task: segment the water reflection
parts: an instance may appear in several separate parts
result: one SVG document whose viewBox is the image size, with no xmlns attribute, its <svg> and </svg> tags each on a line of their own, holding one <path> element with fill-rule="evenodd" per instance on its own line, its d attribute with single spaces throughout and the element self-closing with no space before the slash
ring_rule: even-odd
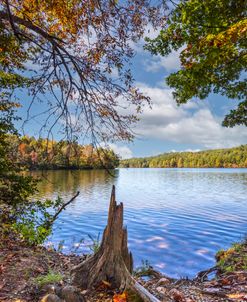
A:
<svg viewBox="0 0 247 302">
<path fill-rule="evenodd" d="M 234 241 L 241 239 L 245 235 L 247 228 L 247 169 L 120 169 L 114 171 L 112 175 L 105 171 L 52 171 L 44 173 L 43 181 L 40 185 L 40 197 L 55 197 L 60 194 L 66 201 L 78 190 L 82 193 L 62 214 L 60 218 L 56 223 L 54 235 L 49 239 L 57 244 L 61 240 L 65 240 L 66 252 L 73 247 L 78 247 L 79 241 L 83 238 L 85 242 L 77 248 L 78 252 L 89 251 L 88 246 L 90 242 L 88 235 L 97 236 L 98 232 L 102 232 L 106 223 L 109 200 L 112 185 L 115 184 L 117 189 L 117 201 L 124 201 L 125 211 L 125 222 L 128 226 L 129 236 L 129 246 L 134 255 L 136 265 L 140 264 L 142 260 L 147 260 L 157 268 L 172 276 L 193 276 L 197 272 L 213 265 L 215 252 L 219 249 L 226 247 Z M 32 172 L 36 176 L 41 176 L 40 172 Z"/>
<path fill-rule="evenodd" d="M 110 170 L 109 172 L 104 170 L 85 170 L 81 171 L 75 170 L 58 170 L 56 171 L 32 171 L 31 174 L 32 176 L 40 178 L 42 180 L 38 187 L 39 191 L 38 197 L 42 197 L 44 196 L 48 198 L 54 197 L 54 195 L 60 195 L 63 197 L 72 195 L 78 191 L 81 191 L 81 195 L 93 193 L 95 188 L 98 190 L 103 189 L 107 186 L 111 187 L 114 183 L 119 174 L 119 170 Z"/>
</svg>

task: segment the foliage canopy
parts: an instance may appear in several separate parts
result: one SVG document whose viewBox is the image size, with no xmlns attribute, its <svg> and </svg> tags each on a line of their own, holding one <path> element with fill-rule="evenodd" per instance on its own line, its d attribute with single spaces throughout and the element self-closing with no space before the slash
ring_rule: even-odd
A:
<svg viewBox="0 0 247 302">
<path fill-rule="evenodd" d="M 124 139 L 128 140 L 133 137 L 129 126 L 137 120 L 137 114 L 142 111 L 142 107 L 148 100 L 133 84 L 133 80 L 128 63 L 130 59 L 134 54 L 131 44 L 141 38 L 147 24 L 151 22 L 155 26 L 161 25 L 162 19 L 163 4 L 152 6 L 148 0 L 117 1 L 107 0 L 100 1 L 96 0 L 83 1 L 77 0 L 40 1 L 32 0 L 0 0 L 0 83 L 10 79 L 16 81 L 25 75 L 28 79 L 28 91 L 32 99 L 28 109 L 27 120 L 34 119 L 39 116 L 43 123 L 41 130 L 49 137 L 54 130 L 62 130 L 67 139 L 73 140 L 75 135 L 86 136 L 94 143 L 111 140 Z M 129 106 L 135 114 L 130 114 Z M 35 107 L 40 101 L 43 105 Z M 34 105 L 35 113 L 31 110 Z"/>
<path fill-rule="evenodd" d="M 148 38 L 146 48 L 155 54 L 168 55 L 174 50 L 180 52 L 181 69 L 169 75 L 166 80 L 168 85 L 175 89 L 173 94 L 178 104 L 185 103 L 194 97 L 205 99 L 211 92 L 223 95 L 229 98 L 240 100 L 238 107 L 230 112 L 225 118 L 223 122 L 224 126 L 232 127 L 239 124 L 247 125 L 247 82 L 246 78 L 247 58 L 247 41 L 246 37 L 247 33 L 247 2 L 244 0 L 207 0 L 203 1 L 197 0 L 183 1 L 175 2 L 167 21 L 157 38 L 150 40 Z"/>
</svg>

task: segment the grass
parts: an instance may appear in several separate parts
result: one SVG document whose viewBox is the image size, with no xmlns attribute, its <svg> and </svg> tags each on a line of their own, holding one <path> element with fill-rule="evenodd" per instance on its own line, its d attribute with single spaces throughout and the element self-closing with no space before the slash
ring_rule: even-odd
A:
<svg viewBox="0 0 247 302">
<path fill-rule="evenodd" d="M 100 234 L 99 232 L 96 238 L 95 238 L 89 234 L 88 233 L 88 237 L 91 239 L 92 243 L 89 246 L 90 251 L 94 253 L 93 254 L 97 253 L 99 250 L 101 242 L 100 238 Z"/>
<path fill-rule="evenodd" d="M 224 273 L 238 271 L 247 270 L 247 241 L 245 238 L 245 240 L 239 243 L 233 243 L 231 247 L 229 249 L 225 250 L 220 250 L 216 255 L 217 265 L 219 268 L 221 273 Z"/>
<path fill-rule="evenodd" d="M 63 280 L 63 275 L 59 274 L 61 273 L 56 273 L 52 271 L 49 271 L 48 274 L 39 276 L 34 279 L 34 283 L 38 285 L 39 287 L 43 287 L 45 285 L 50 284 L 57 283 Z"/>
<path fill-rule="evenodd" d="M 149 262 L 148 260 L 142 260 L 142 262 L 141 266 L 137 267 L 134 272 L 134 275 L 139 276 L 148 276 L 150 275 L 150 271 L 154 270 L 153 269 L 153 268 Z"/>
</svg>

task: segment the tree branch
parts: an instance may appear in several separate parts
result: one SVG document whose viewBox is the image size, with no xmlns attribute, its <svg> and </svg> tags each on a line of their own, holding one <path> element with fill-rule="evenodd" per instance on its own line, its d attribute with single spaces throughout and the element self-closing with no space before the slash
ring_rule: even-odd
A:
<svg viewBox="0 0 247 302">
<path fill-rule="evenodd" d="M 49 221 L 46 225 L 46 227 L 49 227 L 47 228 L 51 227 L 51 226 L 57 218 L 62 211 L 72 202 L 77 198 L 80 193 L 79 190 L 68 202 L 64 203 L 54 215 Z"/>
</svg>

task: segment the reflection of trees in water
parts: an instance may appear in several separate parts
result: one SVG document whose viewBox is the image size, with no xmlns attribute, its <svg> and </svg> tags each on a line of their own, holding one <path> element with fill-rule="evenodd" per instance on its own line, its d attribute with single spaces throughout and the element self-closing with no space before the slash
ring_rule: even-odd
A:
<svg viewBox="0 0 247 302">
<path fill-rule="evenodd" d="M 91 192 L 94 187 L 100 188 L 100 186 L 104 186 L 109 183 L 109 186 L 111 186 L 119 175 L 119 170 L 112 170 L 109 172 L 105 170 L 58 170 L 54 171 L 34 171 L 30 172 L 33 177 L 42 179 L 38 186 L 39 191 L 36 197 L 50 197 L 55 194 L 66 195 L 79 191 L 83 194 L 83 191 Z"/>
</svg>

